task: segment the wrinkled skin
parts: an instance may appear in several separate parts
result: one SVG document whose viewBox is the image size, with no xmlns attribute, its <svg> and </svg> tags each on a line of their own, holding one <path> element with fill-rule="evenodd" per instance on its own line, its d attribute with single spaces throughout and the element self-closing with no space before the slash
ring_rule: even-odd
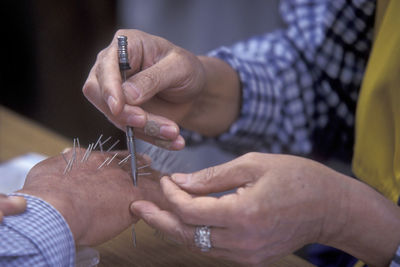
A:
<svg viewBox="0 0 400 267">
<path fill-rule="evenodd" d="M 366 185 L 311 160 L 293 156 L 256 153 L 249 153 L 230 162 L 189 174 L 174 174 L 170 177 L 162 177 L 161 182 L 162 189 L 170 205 L 169 211 L 148 201 L 136 201 L 131 206 L 132 211 L 140 216 L 149 224 L 171 238 L 197 251 L 201 251 L 194 246 L 194 233 L 196 225 L 207 225 L 211 227 L 211 241 L 213 248 L 207 253 L 212 256 L 228 259 L 246 265 L 263 266 L 310 243 L 321 243 L 339 248 L 375 266 L 387 266 L 394 254 L 400 239 L 400 208 Z M 206 195 L 233 189 L 237 191 L 218 198 Z"/>
<path fill-rule="evenodd" d="M 146 172 L 152 172 L 153 176 L 140 177 L 138 187 L 134 187 L 132 182 L 129 163 L 122 166 L 117 164 L 126 154 L 122 153 L 110 164 L 98 169 L 98 167 L 107 157 L 111 157 L 113 153 L 92 152 L 88 161 L 83 163 L 79 161 L 84 154 L 85 150 L 81 150 L 77 152 L 78 158 L 70 172 L 63 174 L 66 164 L 62 156 L 51 157 L 41 162 L 32 168 L 27 177 L 23 189 L 18 192 L 39 197 L 51 204 L 63 215 L 70 227 L 77 245 L 94 245 L 99 244 L 117 235 L 130 225 L 138 220 L 129 210 L 129 206 L 132 201 L 140 199 L 151 199 L 159 204 L 160 200 L 159 183 L 155 180 L 160 175 L 146 167 Z M 139 165 L 143 165 L 147 163 L 143 159 L 138 161 Z M 66 158 L 71 158 L 71 151 L 66 154 Z"/>
</svg>

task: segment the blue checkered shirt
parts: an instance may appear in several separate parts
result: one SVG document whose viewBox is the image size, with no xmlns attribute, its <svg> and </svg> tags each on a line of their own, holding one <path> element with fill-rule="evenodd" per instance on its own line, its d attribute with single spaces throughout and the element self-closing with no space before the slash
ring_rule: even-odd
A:
<svg viewBox="0 0 400 267">
<path fill-rule="evenodd" d="M 229 130 L 217 138 L 219 144 L 228 148 L 240 148 L 240 152 L 255 151 L 280 153 L 285 152 L 306 155 L 312 152 L 329 155 L 336 151 L 336 155 L 351 153 L 354 142 L 354 132 L 355 110 L 358 93 L 370 51 L 373 32 L 375 1 L 367 0 L 282 0 L 280 7 L 280 12 L 287 27 L 237 43 L 230 47 L 222 47 L 210 52 L 209 56 L 217 57 L 227 62 L 239 74 L 242 90 L 242 104 L 239 117 Z M 203 137 L 193 133 L 188 133 L 188 143 L 194 143 Z M 347 155 L 349 160 L 352 155 Z"/>
<path fill-rule="evenodd" d="M 42 200 L 32 196 L 19 194 L 12 195 L 21 195 L 25 197 L 27 201 L 27 210 L 20 215 L 6 216 L 0 226 L 0 266 L 36 266 L 34 267 L 46 266 L 50 267 L 57 266 L 75 266 L 75 246 L 73 237 L 68 225 L 60 213 L 47 203 Z"/>
</svg>

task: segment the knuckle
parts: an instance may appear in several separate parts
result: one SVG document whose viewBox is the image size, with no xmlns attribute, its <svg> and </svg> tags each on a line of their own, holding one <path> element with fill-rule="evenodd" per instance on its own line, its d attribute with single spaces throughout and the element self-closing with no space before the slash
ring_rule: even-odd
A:
<svg viewBox="0 0 400 267">
<path fill-rule="evenodd" d="M 126 34 L 127 30 L 125 29 L 118 29 L 115 34 L 114 36 L 117 37 L 117 36 Z"/>
<path fill-rule="evenodd" d="M 258 253 L 254 253 L 256 254 L 253 254 L 248 257 L 247 258 L 247 264 L 250 266 L 258 266 L 263 260 L 263 259 Z"/>
<path fill-rule="evenodd" d="M 192 238 L 190 234 L 181 227 L 177 226 L 175 229 L 175 235 L 178 236 L 178 237 L 184 245 L 189 246 L 192 244 Z"/>
<path fill-rule="evenodd" d="M 177 207 L 175 211 L 176 211 L 176 213 L 179 217 L 184 223 L 190 223 L 191 219 L 191 216 L 188 215 L 187 208 L 185 207 Z M 187 206 L 189 206 L 188 204 Z"/>
<path fill-rule="evenodd" d="M 261 154 L 257 152 L 248 152 L 250 153 L 246 153 L 243 157 L 246 161 L 251 162 L 252 162 L 258 159 L 259 155 Z"/>
<path fill-rule="evenodd" d="M 211 166 L 213 167 L 209 167 L 205 169 L 204 178 L 202 181 L 203 184 L 205 185 L 209 184 L 215 175 L 216 171 L 216 170 L 215 166 Z"/>
<path fill-rule="evenodd" d="M 153 67 L 153 71 L 151 72 L 146 72 L 142 74 L 141 78 L 143 83 L 149 87 L 145 92 L 151 93 L 155 91 L 159 88 L 160 84 L 160 80 L 159 73 L 163 72 L 162 71 L 158 66 L 154 65 Z"/>
<path fill-rule="evenodd" d="M 83 94 L 87 97 L 91 95 L 91 93 L 95 90 L 95 86 L 93 81 L 90 79 L 88 79 L 83 86 L 82 90 Z"/>
<path fill-rule="evenodd" d="M 196 215 L 195 217 L 192 211 L 196 209 L 191 202 L 190 202 L 183 205 L 181 205 L 175 209 L 175 211 L 177 215 L 183 223 L 188 224 L 197 224 Z"/>
<path fill-rule="evenodd" d="M 101 60 L 105 57 L 106 51 L 107 48 L 106 48 L 102 50 L 97 54 L 96 61 L 97 62 L 103 61 Z"/>
<path fill-rule="evenodd" d="M 258 208 L 258 203 L 254 202 L 252 202 L 249 206 L 249 203 L 239 203 L 237 208 L 239 215 L 240 213 L 239 221 L 240 225 L 245 226 L 247 225 L 250 220 L 253 224 L 258 218 L 257 214 Z"/>
<path fill-rule="evenodd" d="M 259 164 L 263 162 L 261 160 L 260 162 L 260 157 L 261 153 L 255 152 L 249 152 L 244 155 L 238 159 L 237 166 L 238 170 L 245 170 L 248 178 L 251 180 L 257 180 L 259 177 L 263 172 L 263 168 L 264 168 L 263 164 Z"/>
</svg>

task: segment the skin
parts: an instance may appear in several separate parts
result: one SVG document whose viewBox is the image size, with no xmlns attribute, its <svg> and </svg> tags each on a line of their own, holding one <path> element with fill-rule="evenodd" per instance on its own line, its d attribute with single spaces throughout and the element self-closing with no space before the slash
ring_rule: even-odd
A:
<svg viewBox="0 0 400 267">
<path fill-rule="evenodd" d="M 129 164 L 125 164 L 122 168 L 118 163 L 126 154 L 122 153 L 109 165 L 96 169 L 108 157 L 113 157 L 113 153 L 92 152 L 88 161 L 83 163 L 79 161 L 86 151 L 81 150 L 77 152 L 78 159 L 71 171 L 63 175 L 66 164 L 62 156 L 51 157 L 41 162 L 30 170 L 23 187 L 19 192 L 39 197 L 49 203 L 61 213 L 70 227 L 77 246 L 86 245 L 97 245 L 112 238 L 138 220 L 128 209 L 131 202 L 140 199 L 150 199 L 162 206 L 163 199 L 160 191 L 158 179 L 159 173 L 153 171 L 148 167 L 145 171 L 153 174 L 139 179 L 138 187 L 133 187 L 130 171 Z M 147 163 L 143 159 L 138 161 L 140 166 Z M 64 155 L 69 159 L 72 155 L 71 151 Z"/>
<path fill-rule="evenodd" d="M 226 258 L 249 265 L 255 265 L 267 263 L 306 244 L 316 242 L 337 247 L 372 265 L 384 266 L 389 263 L 400 241 L 399 208 L 369 187 L 361 183 L 310 160 L 289 156 L 252 153 L 225 164 L 191 174 L 177 174 L 161 179 L 161 185 L 170 209 L 164 209 L 149 201 L 136 201 L 131 207 L 132 211 L 154 227 L 188 246 L 193 247 L 194 225 L 211 225 L 213 248 L 209 255 Z M 172 150 L 178 150 L 184 148 L 184 142 L 178 131 L 178 125 L 206 136 L 213 137 L 225 132 L 239 116 L 241 103 L 241 87 L 238 75 L 229 65 L 218 59 L 194 55 L 164 39 L 135 30 L 120 30 L 115 35 L 127 35 L 131 69 L 127 74 L 129 79 L 122 84 L 118 66 L 116 36 L 107 48 L 100 52 L 83 88 L 84 95 L 119 128 L 123 129 L 126 124 L 136 128 L 137 137 Z M 217 199 L 200 195 L 227 190 L 238 187 L 237 192 Z"/>
<path fill-rule="evenodd" d="M 87 99 L 103 113 L 113 123 L 122 130 L 127 125 L 135 127 L 136 137 L 172 150 L 181 150 L 185 146 L 184 139 L 179 134 L 179 125 L 207 136 L 215 136 L 227 130 L 239 113 L 240 99 L 240 83 L 236 72 L 227 64 L 219 59 L 199 56 L 198 57 L 162 38 L 135 30 L 120 30 L 116 34 L 110 45 L 99 53 L 96 61 L 83 87 L 83 92 Z M 126 35 L 128 39 L 128 52 L 131 69 L 127 73 L 127 80 L 123 85 L 118 64 L 117 42 L 115 38 L 119 35 Z M 158 130 L 148 131 L 149 124 L 158 126 Z"/>
<path fill-rule="evenodd" d="M 0 194 L 0 222 L 2 222 L 3 217 L 9 215 L 13 215 L 21 213 L 26 210 L 26 203 L 25 199 L 21 197 L 17 197 L 13 196 L 9 197 L 3 194 Z"/>
<path fill-rule="evenodd" d="M 311 160 L 292 156 L 249 153 L 230 162 L 191 174 L 175 174 L 170 177 L 162 177 L 161 184 L 163 191 L 170 205 L 171 211 L 163 209 L 148 201 L 136 201 L 131 206 L 132 211 L 141 217 L 150 225 L 171 238 L 194 249 L 193 237 L 196 225 L 211 225 L 211 240 L 213 247 L 208 255 L 228 259 L 249 266 L 263 266 L 310 243 L 321 243 L 341 249 L 373 266 L 388 266 L 400 242 L 400 209 L 391 202 L 366 185 Z M 205 195 L 237 188 L 236 192 L 217 198 Z"/>
</svg>

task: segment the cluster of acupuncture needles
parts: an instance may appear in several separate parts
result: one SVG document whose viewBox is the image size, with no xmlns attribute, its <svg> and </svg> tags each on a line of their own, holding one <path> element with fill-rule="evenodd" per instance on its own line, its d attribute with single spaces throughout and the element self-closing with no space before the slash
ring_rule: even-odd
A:
<svg viewBox="0 0 400 267">
<path fill-rule="evenodd" d="M 74 138 L 73 141 L 73 146 L 72 150 L 73 150 L 71 158 L 67 160 L 63 152 L 61 154 L 63 157 L 67 164 L 67 165 L 64 170 L 63 174 L 65 174 L 69 172 L 72 168 L 73 164 L 78 161 L 77 156 L 77 147 L 79 151 L 81 149 L 80 145 L 79 138 Z M 105 141 L 101 141 L 102 136 L 101 134 L 96 143 L 91 143 L 80 160 L 81 163 L 88 161 L 90 155 L 93 150 L 96 150 L 97 146 L 99 146 L 101 152 L 104 152 L 103 147 L 111 138 L 111 137 L 107 138 Z M 119 142 L 119 140 L 116 140 L 106 151 L 106 152 L 110 152 Z M 115 158 L 118 153 L 115 153 L 115 154 L 108 164 L 110 164 L 113 159 Z M 103 166 L 99 166 L 99 170 L 101 167 Z"/>
<path fill-rule="evenodd" d="M 101 134 L 98 139 L 96 143 L 90 143 L 87 148 L 85 152 L 79 160 L 78 155 L 80 150 L 81 152 L 81 148 L 79 138 L 74 138 L 73 141 L 72 154 L 69 160 L 66 157 L 64 152 L 60 152 L 66 164 L 63 174 L 66 174 L 72 170 L 74 165 L 78 165 L 88 161 L 92 152 L 96 150 L 99 146 L 99 151 L 103 153 L 106 152 L 111 153 L 113 148 L 120 142 L 117 140 L 113 143 L 111 145 L 107 150 L 104 150 L 104 145 L 112 138 L 110 137 L 103 141 L 100 139 L 104 136 Z M 101 169 L 102 167 L 110 165 L 113 160 L 118 156 L 119 152 L 115 152 L 112 156 L 106 158 L 96 169 Z M 130 154 L 118 162 L 118 165 L 122 165 L 128 162 L 131 156 Z M 141 170 L 152 165 L 149 164 L 138 167 L 137 170 Z M 152 173 L 138 173 L 138 175 L 149 175 Z"/>
<path fill-rule="evenodd" d="M 147 143 L 143 150 L 140 154 L 144 155 L 148 155 L 151 159 L 152 164 L 149 164 L 137 167 L 138 171 L 142 170 L 147 167 L 151 167 L 158 171 L 158 172 L 166 174 L 178 171 L 178 166 L 180 170 L 185 165 L 189 165 L 184 163 L 182 158 L 178 158 L 176 152 L 166 150 Z M 66 164 L 63 174 L 66 174 L 72 170 L 74 166 L 88 161 L 92 152 L 99 148 L 99 151 L 103 153 L 105 152 L 109 153 L 113 152 L 113 148 L 121 141 L 116 139 L 106 150 L 104 147 L 112 138 L 111 136 L 102 141 L 103 135 L 102 133 L 94 144 L 90 142 L 85 152 L 80 159 L 78 157 L 80 153 L 81 149 L 79 138 L 74 138 L 73 141 L 72 154 L 69 160 L 67 159 L 64 152 L 60 152 Z M 115 152 L 112 156 L 106 158 L 96 169 L 100 169 L 111 164 L 118 156 L 119 152 Z M 117 164 L 121 166 L 127 163 L 131 156 L 129 153 L 125 158 L 121 159 Z M 138 176 L 149 175 L 152 173 L 138 172 Z"/>
<path fill-rule="evenodd" d="M 105 168 L 113 162 L 118 156 L 119 152 L 113 153 L 113 149 L 119 142 L 119 140 L 114 141 L 106 150 L 105 147 L 112 138 L 111 136 L 102 141 L 103 134 L 100 135 L 95 143 L 89 143 L 85 153 L 82 152 L 79 138 L 74 138 L 73 143 L 71 156 L 68 160 L 65 152 L 60 152 L 66 164 L 63 174 L 65 175 L 69 173 L 72 169 L 84 166 L 84 163 L 89 161 L 93 151 L 99 151 L 103 153 L 112 154 L 112 156 L 107 157 L 102 163 L 98 165 L 97 170 Z M 155 174 L 150 172 L 145 172 L 145 169 L 149 167 L 153 168 L 159 172 L 165 174 L 174 172 L 178 167 L 182 168 L 184 166 L 183 159 L 178 157 L 176 153 L 146 143 L 143 150 L 140 154 L 149 156 L 151 160 L 151 164 L 147 164 L 137 167 L 137 176 L 145 176 Z M 129 154 L 119 161 L 117 165 L 122 166 L 128 162 L 131 157 L 131 154 Z M 134 248 L 136 246 L 136 235 L 133 228 L 132 236 Z M 161 179 L 161 176 L 157 177 Z"/>
</svg>

